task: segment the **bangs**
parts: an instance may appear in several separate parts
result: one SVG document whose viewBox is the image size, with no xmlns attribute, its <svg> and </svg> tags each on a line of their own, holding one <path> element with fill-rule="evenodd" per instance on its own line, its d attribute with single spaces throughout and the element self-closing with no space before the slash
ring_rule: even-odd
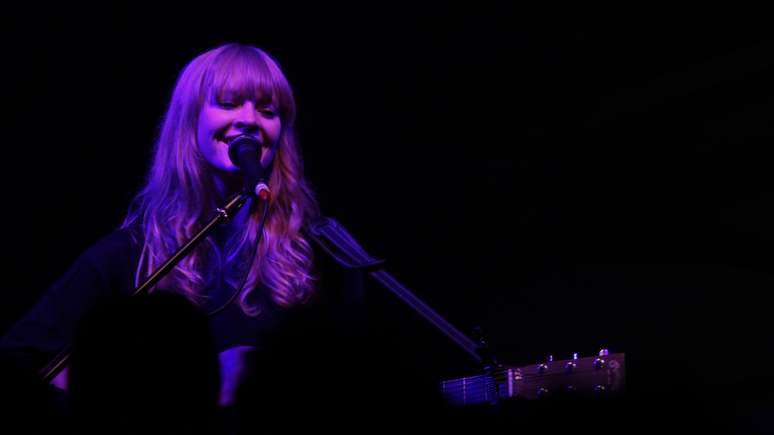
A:
<svg viewBox="0 0 774 435">
<path fill-rule="evenodd" d="M 203 97 L 211 101 L 227 97 L 241 101 L 254 101 L 258 104 L 265 105 L 274 104 L 285 118 L 292 109 L 292 97 L 287 83 L 272 61 L 257 51 L 248 47 L 233 46 L 231 50 L 224 50 L 214 60 L 204 77 L 202 83 Z"/>
</svg>

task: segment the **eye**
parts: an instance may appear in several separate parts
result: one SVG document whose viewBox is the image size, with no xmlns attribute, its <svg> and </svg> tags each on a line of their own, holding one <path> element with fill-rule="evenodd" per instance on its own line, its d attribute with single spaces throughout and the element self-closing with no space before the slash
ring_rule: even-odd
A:
<svg viewBox="0 0 774 435">
<path fill-rule="evenodd" d="M 276 110 L 270 107 L 265 107 L 261 109 L 261 111 L 262 115 L 268 118 L 273 118 L 277 116 L 277 114 Z"/>
<path fill-rule="evenodd" d="M 236 102 L 228 100 L 224 100 L 220 101 L 217 101 L 217 105 L 222 108 L 227 109 L 232 109 L 238 107 L 238 105 Z"/>
</svg>

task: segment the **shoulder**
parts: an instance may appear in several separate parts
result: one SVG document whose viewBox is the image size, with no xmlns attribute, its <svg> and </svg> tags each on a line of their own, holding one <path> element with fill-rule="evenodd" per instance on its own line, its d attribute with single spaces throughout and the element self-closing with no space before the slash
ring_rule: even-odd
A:
<svg viewBox="0 0 774 435">
<path fill-rule="evenodd" d="M 357 283 L 362 279 L 363 273 L 362 269 L 355 268 L 342 264 L 335 259 L 330 253 L 313 242 L 312 249 L 314 262 L 313 273 L 320 283 L 327 286 L 349 286 Z"/>
<path fill-rule="evenodd" d="M 89 247 L 81 256 L 81 260 L 101 262 L 116 258 L 126 258 L 139 256 L 142 245 L 142 240 L 141 235 L 136 229 L 130 228 L 119 228 L 104 236 Z"/>
<path fill-rule="evenodd" d="M 92 248 L 105 250 L 122 249 L 142 246 L 142 232 L 137 228 L 131 227 L 129 228 L 119 228 L 107 234 L 97 241 Z"/>
<path fill-rule="evenodd" d="M 55 283 L 55 287 L 64 286 L 87 287 L 93 289 L 105 288 L 122 293 L 129 291 L 134 282 L 134 276 L 142 249 L 142 240 L 134 230 L 122 228 L 114 230 L 96 241 L 80 254 L 64 275 Z"/>
<path fill-rule="evenodd" d="M 362 316 L 365 309 L 364 274 L 362 270 L 345 266 L 338 262 L 326 251 L 317 247 L 314 258 L 315 264 L 313 274 L 316 279 L 314 294 L 308 305 L 311 310 L 323 313 L 333 321 L 339 329 L 345 330 L 350 329 L 346 325 L 355 321 Z"/>
</svg>

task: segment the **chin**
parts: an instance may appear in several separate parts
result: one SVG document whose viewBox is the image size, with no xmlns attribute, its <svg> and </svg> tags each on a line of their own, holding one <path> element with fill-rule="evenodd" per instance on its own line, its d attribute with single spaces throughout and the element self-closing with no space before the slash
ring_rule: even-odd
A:
<svg viewBox="0 0 774 435">
<path fill-rule="evenodd" d="M 239 170 L 231 161 L 226 155 L 226 158 L 219 158 L 207 159 L 210 167 L 215 170 L 221 172 L 238 172 Z"/>
<path fill-rule="evenodd" d="M 219 165 L 218 169 L 222 171 L 231 173 L 235 173 L 239 172 L 239 168 L 236 167 L 233 163 L 229 162 Z"/>
</svg>

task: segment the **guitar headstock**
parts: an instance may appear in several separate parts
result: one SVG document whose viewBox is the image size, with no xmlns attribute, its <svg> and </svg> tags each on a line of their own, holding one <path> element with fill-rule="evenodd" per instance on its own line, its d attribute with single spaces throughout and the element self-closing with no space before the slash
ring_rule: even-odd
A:
<svg viewBox="0 0 774 435">
<path fill-rule="evenodd" d="M 575 353 L 572 358 L 563 360 L 554 360 L 550 358 L 545 362 L 519 367 L 500 366 L 492 373 L 440 382 L 442 394 L 449 404 L 464 405 L 491 403 L 501 399 L 518 398 L 532 400 L 560 396 L 608 396 L 621 393 L 625 386 L 625 353 L 611 354 L 604 348 L 598 355 L 580 358 Z"/>
<path fill-rule="evenodd" d="M 598 395 L 622 392 L 624 387 L 625 353 L 611 354 L 604 350 L 597 356 L 578 358 L 576 354 L 570 359 L 555 361 L 551 360 L 514 369 L 514 380 L 519 386 L 516 396 L 527 399 L 537 399 L 566 394 L 587 395 Z"/>
</svg>

